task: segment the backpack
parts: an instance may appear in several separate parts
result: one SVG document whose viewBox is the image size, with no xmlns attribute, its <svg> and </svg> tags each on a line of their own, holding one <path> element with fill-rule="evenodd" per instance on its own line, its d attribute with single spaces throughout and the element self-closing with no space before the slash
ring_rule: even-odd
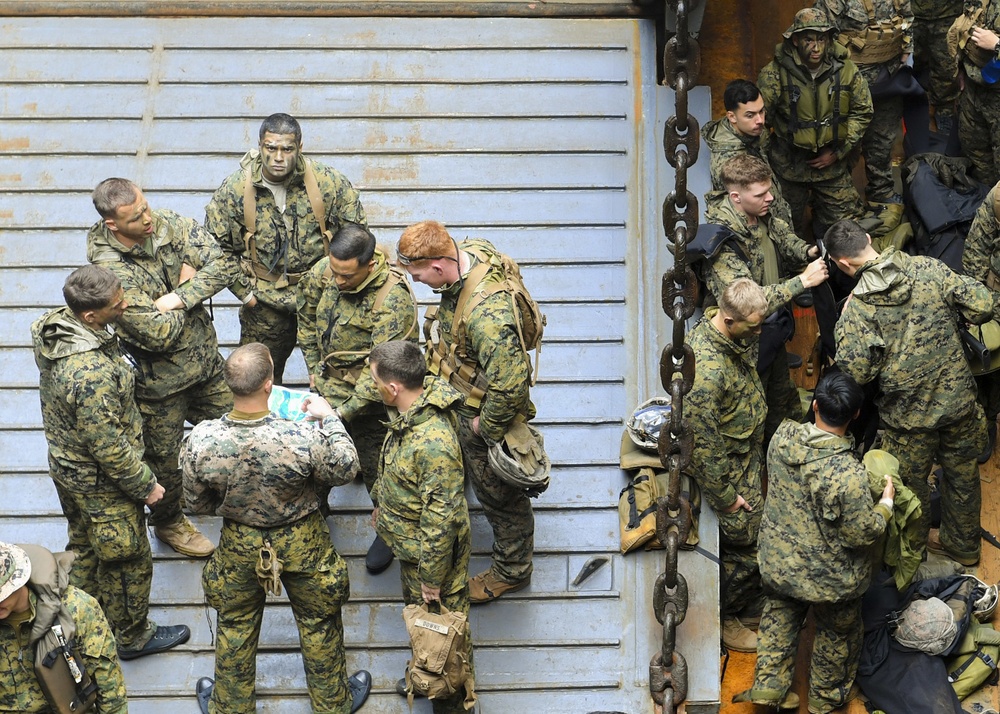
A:
<svg viewBox="0 0 1000 714">
<path fill-rule="evenodd" d="M 740 244 L 739 238 L 731 229 L 724 225 L 711 223 L 698 225 L 694 239 L 690 241 L 686 247 L 686 251 L 689 265 L 695 274 L 698 282 L 695 304 L 699 307 L 704 307 L 706 297 L 709 293 L 704 276 L 708 264 L 718 256 L 723 247 L 729 246 L 741 261 L 748 263 L 748 258 Z M 673 243 L 669 243 L 668 248 L 673 254 L 674 250 Z"/>
<path fill-rule="evenodd" d="M 58 714 L 80 714 L 93 710 L 96 703 L 98 687 L 84 667 L 78 643 L 75 639 L 67 640 L 60 625 L 55 623 L 37 644 L 35 672 L 45 699 Z"/>
<path fill-rule="evenodd" d="M 1000 633 L 996 632 L 990 624 L 973 624 L 967 631 L 957 649 L 946 662 L 949 680 L 959 699 L 965 699 L 991 677 L 997 668 L 997 663 L 1000 658 Z"/>
<path fill-rule="evenodd" d="M 410 640 L 412 656 L 407 665 L 405 679 L 408 702 L 412 710 L 414 693 L 418 693 L 432 700 L 450 698 L 463 687 L 465 692 L 464 709 L 471 710 L 477 701 L 474 679 L 466 653 L 468 648 L 469 628 L 466 615 L 460 612 L 451 612 L 439 601 L 439 613 L 431 612 L 425 603 L 407 605 L 403 611 L 403 617 Z"/>
</svg>

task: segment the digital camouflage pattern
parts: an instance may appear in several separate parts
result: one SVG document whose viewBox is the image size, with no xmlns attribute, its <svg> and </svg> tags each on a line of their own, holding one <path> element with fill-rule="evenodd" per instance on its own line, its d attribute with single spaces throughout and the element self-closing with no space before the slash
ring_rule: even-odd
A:
<svg viewBox="0 0 1000 714">
<path fill-rule="evenodd" d="M 529 578 L 532 571 L 534 520 L 530 499 L 522 489 L 511 486 L 498 477 L 489 466 L 487 440 L 494 442 L 502 439 L 514 418 L 520 414 L 530 420 L 536 412 L 529 395 L 529 365 L 517 333 L 515 310 L 509 292 L 497 292 L 487 298 L 472 312 L 465 325 L 466 343 L 464 347 L 470 360 L 474 361 L 485 385 L 485 396 L 478 412 L 463 401 L 458 404 L 459 432 L 465 472 L 482 506 L 494 536 L 492 570 L 502 581 L 513 583 Z M 442 290 L 438 318 L 442 341 L 451 349 L 451 332 L 461 285 L 461 281 Z M 504 278 L 497 269 L 487 274 L 485 281 L 500 281 Z M 480 419 L 478 436 L 471 428 L 472 421 L 478 415 Z M 470 259 L 469 271 L 479 262 L 467 253 Z"/>
<path fill-rule="evenodd" d="M 973 177 L 990 186 L 1000 181 L 1000 92 L 1000 85 L 987 83 L 983 80 L 981 68 L 972 58 L 968 52 L 960 52 L 959 61 L 965 76 L 964 88 L 958 100 L 959 136 L 962 151 L 973 163 Z M 989 0 L 976 26 L 1000 33 L 1000 0 Z M 983 6 L 977 1 L 967 2 L 965 6 L 966 13 Z M 982 55 L 992 55 L 987 49 Z M 970 40 L 967 46 L 975 44 Z"/>
<path fill-rule="evenodd" d="M 730 122 L 726 115 L 721 118 L 707 123 L 702 130 L 702 134 L 709 149 L 710 173 L 713 191 L 725 191 L 721 178 L 722 166 L 730 159 L 738 155 L 747 154 L 768 163 L 768 150 L 770 142 L 770 131 L 766 128 L 759 137 L 741 135 Z M 790 209 L 781 192 L 780 182 L 773 178 L 771 192 L 774 197 L 769 213 L 780 218 L 790 225 L 794 223 Z"/>
<path fill-rule="evenodd" d="M 959 320 L 980 324 L 993 314 L 993 296 L 987 287 L 969 277 L 958 275 L 937 259 L 907 256 L 891 247 L 857 271 L 858 282 L 836 326 L 837 362 L 862 385 L 878 379 L 880 391 L 876 401 L 885 431 L 881 447 L 899 459 L 901 480 L 920 498 L 924 513 L 921 528 L 929 528 L 929 490 L 926 480 L 933 462 L 944 468 L 941 537 L 956 554 L 978 555 L 980 482 L 975 458 L 986 445 L 985 419 L 976 399 L 976 389 L 958 334 Z"/>
<path fill-rule="evenodd" d="M 325 256 L 325 246 L 317 217 L 313 213 L 304 184 L 305 158 L 301 153 L 288 181 L 285 209 L 280 211 L 270 190 L 263 182 L 262 163 L 258 150 L 251 150 L 241 160 L 239 169 L 224 180 L 206 208 L 205 227 L 215 236 L 225 253 L 241 263 L 240 277 L 231 287 L 233 293 L 245 303 L 252 295 L 259 301 L 256 308 L 243 307 L 240 312 L 241 344 L 258 341 L 268 346 L 275 364 L 275 380 L 281 383 L 285 364 L 295 345 L 296 333 L 296 290 L 294 284 L 284 285 L 255 277 L 244 239 L 246 229 L 243 199 L 245 177 L 244 168 L 249 167 L 256 197 L 255 240 L 258 265 L 278 275 L 295 275 L 307 271 Z M 357 192 L 343 174 L 319 162 L 310 161 L 326 210 L 326 227 L 333 236 L 346 221 L 367 226 L 367 220 Z"/>
<path fill-rule="evenodd" d="M 709 308 L 688 336 L 688 343 L 694 351 L 697 367 L 694 384 L 686 399 L 686 409 L 694 437 L 692 459 L 686 473 L 700 485 L 703 497 L 717 514 L 719 520 L 722 581 L 726 583 L 721 602 L 723 617 L 732 616 L 760 601 L 762 593 L 757 560 L 757 539 L 763 507 L 762 485 L 764 423 L 767 409 L 763 386 L 756 370 L 756 352 L 752 344 L 739 344 L 722 335 L 710 321 L 719 308 Z M 722 513 L 737 501 L 741 495 L 753 510 L 749 512 L 741 508 L 732 514 Z"/>
<path fill-rule="evenodd" d="M 929 2 L 928 5 L 942 5 L 941 9 L 929 11 L 922 15 L 917 1 L 912 2 L 915 17 L 913 27 L 914 49 L 914 74 L 921 77 L 925 72 L 929 79 L 926 89 L 929 102 L 932 107 L 940 130 L 943 118 L 954 119 L 955 106 L 960 94 L 958 83 L 958 60 L 949 51 L 947 41 L 947 31 L 962 12 L 962 1 L 948 0 L 944 2 Z"/>
<path fill-rule="evenodd" d="M 215 327 L 203 303 L 231 283 L 236 277 L 235 263 L 226 257 L 209 233 L 196 222 L 165 209 L 153 211 L 154 232 L 145 244 L 128 249 L 117 240 L 102 220 L 95 224 L 87 235 L 87 260 L 110 269 L 120 278 L 129 305 L 116 324 L 116 331 L 138 366 L 136 398 L 142 416 L 146 459 L 166 490 L 163 498 L 152 511 L 151 522 L 156 525 L 174 522 L 180 515 L 182 486 L 177 461 L 185 420 L 193 424 L 208 418 L 218 418 L 232 406 L 232 396 L 222 378 L 223 360 L 219 352 Z M 155 299 L 175 291 L 187 308 L 162 313 L 154 306 Z M 181 264 L 189 265 L 198 271 L 192 279 L 180 284 Z"/>
<path fill-rule="evenodd" d="M 350 482 L 358 470 L 356 451 L 339 419 L 330 416 L 320 423 L 283 421 L 270 414 L 259 418 L 238 418 L 232 415 L 196 425 L 185 444 L 181 459 L 188 507 L 195 513 L 213 513 L 225 518 L 219 544 L 203 570 L 202 581 L 208 603 L 218 611 L 218 636 L 216 650 L 216 682 L 209 710 L 214 714 L 253 714 L 256 710 L 255 680 L 257 647 L 266 595 L 254 572 L 261 546 L 269 540 L 283 566 L 281 580 L 290 600 L 298 628 L 312 711 L 348 714 L 351 703 L 346 671 L 341 610 L 349 595 L 347 565 L 332 546 L 329 528 L 319 511 L 318 491 Z"/>
<path fill-rule="evenodd" d="M 415 342 L 419 332 L 417 307 L 405 275 L 399 276 L 401 281 L 389 289 L 379 309 L 375 310 L 378 294 L 389 278 L 391 268 L 382 250 L 376 250 L 374 269 L 367 279 L 351 291 L 339 290 L 333 277 L 325 277 L 330 257 L 321 259 L 299 282 L 297 303 L 298 342 L 317 391 L 336 408 L 345 422 L 358 450 L 362 475 L 369 493 L 377 475 L 379 452 L 386 433 L 384 423 L 387 419 L 385 409 L 370 373 L 367 357 L 373 347 L 388 341 L 407 338 Z"/>
<path fill-rule="evenodd" d="M 51 311 L 34 322 L 31 327 L 34 355 L 39 371 L 39 392 L 48 450 L 49 469 L 68 523 L 69 548 L 79 555 L 72 571 L 72 584 L 100 598 L 120 645 L 126 648 L 142 647 L 156 629 L 148 617 L 152 562 L 142 505 L 158 481 L 143 459 L 142 420 L 134 400 L 134 369 L 121 353 L 117 338 L 104 330 L 96 331 L 85 325 L 66 307 Z"/>
<path fill-rule="evenodd" d="M 94 714 L 128 714 L 125 683 L 116 650 L 116 640 L 98 602 L 87 593 L 68 583 L 69 553 L 52 554 L 36 546 L 25 546 L 33 565 L 31 578 L 28 583 L 30 617 L 15 628 L 10 618 L 0 621 L 0 712 L 7 714 L 53 714 L 54 710 L 48 705 L 34 672 L 35 647 L 58 617 L 66 632 L 76 631 L 73 636 L 79 645 L 83 668 L 90 674 L 98 689 Z M 72 630 L 66 630 L 66 617 L 72 622 Z"/>
<path fill-rule="evenodd" d="M 997 219 L 995 210 L 998 194 L 998 187 L 994 186 L 987 195 L 977 211 L 965 240 L 962 258 L 962 268 L 964 274 L 986 285 L 991 270 L 1000 277 L 1000 223 Z M 1000 309 L 994 305 L 994 319 L 1000 319 Z"/>
</svg>

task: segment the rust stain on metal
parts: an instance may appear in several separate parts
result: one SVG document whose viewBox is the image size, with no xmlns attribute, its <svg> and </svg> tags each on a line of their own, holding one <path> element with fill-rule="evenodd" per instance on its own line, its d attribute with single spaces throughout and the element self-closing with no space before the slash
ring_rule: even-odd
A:
<svg viewBox="0 0 1000 714">
<path fill-rule="evenodd" d="M 5 151 L 24 150 L 28 149 L 30 145 L 30 141 L 28 137 L 14 137 L 16 138 L 6 139 L 0 138 L 0 152 Z"/>
<path fill-rule="evenodd" d="M 383 186 L 391 184 L 399 184 L 404 181 L 417 181 L 419 172 L 414 156 L 401 156 L 399 157 L 388 157 L 384 160 L 366 163 L 362 173 L 362 179 L 363 183 L 375 186 Z"/>
<path fill-rule="evenodd" d="M 26 104 L 22 105 L 22 110 L 27 113 L 37 113 L 38 107 L 37 102 L 26 103 Z"/>
<path fill-rule="evenodd" d="M 0 210 L 0 219 L 9 219 L 14 217 L 14 214 L 12 210 Z"/>
<path fill-rule="evenodd" d="M 0 184 L 19 184 L 22 182 L 22 178 L 21 174 L 0 174 Z"/>
</svg>

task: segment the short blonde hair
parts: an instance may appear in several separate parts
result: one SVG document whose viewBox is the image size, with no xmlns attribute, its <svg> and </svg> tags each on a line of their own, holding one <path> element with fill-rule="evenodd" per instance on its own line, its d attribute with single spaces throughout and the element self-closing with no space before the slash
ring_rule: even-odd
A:
<svg viewBox="0 0 1000 714">
<path fill-rule="evenodd" d="M 725 162 L 722 166 L 720 172 L 720 178 L 727 191 L 737 190 L 742 191 L 748 190 L 751 185 L 759 183 L 773 183 L 773 177 L 770 167 L 760 158 L 746 154 L 738 154 Z"/>
<path fill-rule="evenodd" d="M 766 315 L 767 307 L 767 298 L 762 288 L 750 278 L 739 278 L 726 287 L 719 299 L 719 309 L 727 316 L 737 320 L 747 320 L 754 314 Z"/>
<path fill-rule="evenodd" d="M 401 235 L 397 248 L 397 253 L 412 261 L 434 256 L 453 256 L 455 252 L 455 243 L 444 225 L 437 221 L 427 220 L 412 225 L 406 228 Z"/>
</svg>

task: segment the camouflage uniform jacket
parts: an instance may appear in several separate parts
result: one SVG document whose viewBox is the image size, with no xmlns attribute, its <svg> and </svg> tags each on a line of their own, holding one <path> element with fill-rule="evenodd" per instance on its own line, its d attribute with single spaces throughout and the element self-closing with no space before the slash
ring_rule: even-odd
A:
<svg viewBox="0 0 1000 714">
<path fill-rule="evenodd" d="M 783 306 L 805 290 L 800 277 L 796 276 L 782 281 L 786 269 L 797 270 L 807 265 L 809 246 L 797 236 L 786 222 L 776 216 L 767 215 L 759 218 L 756 225 L 750 225 L 745 214 L 734 207 L 728 194 L 721 191 L 706 195 L 706 222 L 728 226 L 739 238 L 740 248 L 746 257 L 745 262 L 729 244 L 723 247 L 704 272 L 707 286 L 717 302 L 726 287 L 739 278 L 748 277 L 763 287 L 768 300 L 768 315 Z M 769 275 L 766 266 L 764 241 L 772 241 L 777 258 L 774 275 Z"/>
<path fill-rule="evenodd" d="M 995 210 L 998 188 L 994 186 L 979 207 L 966 238 L 962 258 L 963 274 L 987 285 L 990 270 L 1000 278 L 1000 223 L 997 219 Z M 994 317 L 1000 320 L 1000 302 L 994 306 Z M 997 293 L 999 288 L 993 288 Z"/>
<path fill-rule="evenodd" d="M 964 0 L 911 0 L 911 5 L 913 12 L 915 18 L 926 20 L 934 20 L 946 18 L 954 18 L 963 13 L 965 3 Z"/>
<path fill-rule="evenodd" d="M 374 346 L 392 340 L 417 337 L 417 307 L 405 277 L 390 289 L 376 312 L 375 303 L 379 292 L 389 278 L 391 269 L 385 255 L 376 249 L 374 269 L 367 279 L 356 288 L 349 291 L 339 290 L 334 279 L 324 275 L 329 265 L 329 257 L 324 258 L 314 266 L 298 284 L 298 342 L 318 392 L 331 403 L 348 422 L 361 413 L 385 413 L 367 362 L 367 356 Z M 324 374 L 326 365 L 346 370 L 361 369 L 354 384 L 336 374 Z M 349 353 L 326 359 L 333 352 Z"/>
<path fill-rule="evenodd" d="M 689 335 L 688 343 L 694 351 L 697 365 L 693 388 L 685 400 L 687 412 L 694 436 L 694 450 L 687 474 L 698 482 L 706 499 L 713 509 L 720 512 L 733 505 L 741 494 L 754 509 L 762 504 L 760 473 L 747 467 L 755 460 L 762 461 L 764 425 L 767 408 L 764 389 L 756 370 L 756 340 L 748 344 L 739 344 L 722 335 L 710 321 L 719 308 L 706 309 L 705 314 Z"/>
<path fill-rule="evenodd" d="M 320 423 L 306 421 L 296 422 L 283 420 L 271 414 L 256 419 L 236 418 L 231 414 L 220 419 L 204 421 L 194 427 L 181 452 L 185 502 L 190 512 L 198 514 L 215 514 L 251 527 L 272 528 L 290 524 L 318 510 L 320 505 L 317 493 L 331 487 L 348 483 L 359 472 L 357 452 L 341 421 L 335 417 L 328 417 Z"/>
<path fill-rule="evenodd" d="M 452 568 L 456 542 L 470 539 L 469 511 L 464 492 L 464 472 L 454 409 L 464 397 L 439 377 L 428 376 L 424 382 L 424 391 L 411 406 L 388 424 L 388 434 L 381 453 L 379 475 L 371 496 L 379 509 L 375 528 L 400 560 L 417 564 L 420 583 L 439 588 Z"/>
<path fill-rule="evenodd" d="M 245 154 L 240 163 L 240 169 L 225 179 L 206 208 L 205 226 L 215 237 L 227 255 L 241 259 L 244 267 L 239 278 L 231 287 L 233 293 L 245 303 L 253 294 L 262 303 L 289 313 L 296 310 L 296 291 L 294 286 L 278 287 L 276 283 L 248 276 L 250 257 L 243 238 L 246 231 L 243 199 L 245 175 L 244 168 L 249 167 L 256 197 L 255 239 L 258 264 L 276 275 L 304 273 L 324 257 L 326 250 L 318 221 L 313 212 L 304 184 L 305 158 L 300 154 L 287 186 L 286 205 L 284 212 L 280 212 L 271 192 L 263 182 L 262 161 L 256 149 Z M 357 192 L 346 177 L 339 172 L 313 160 L 312 167 L 327 212 L 325 219 L 327 229 L 334 235 L 346 221 L 367 226 L 367 220 Z"/>
<path fill-rule="evenodd" d="M 769 165 L 768 150 L 770 143 L 770 131 L 766 128 L 759 137 L 745 136 L 737 132 L 727 117 L 723 117 L 706 124 L 701 131 L 710 152 L 710 172 L 713 191 L 725 191 L 721 176 L 722 166 L 730 159 L 739 155 L 746 154 L 762 160 Z M 774 199 L 770 207 L 770 213 L 780 218 L 790 225 L 793 224 L 790 207 L 781 195 L 780 184 L 774 179 L 771 189 Z"/>
<path fill-rule="evenodd" d="M 761 575 L 765 584 L 784 596 L 805 602 L 835 602 L 859 598 L 868 587 L 871 575 L 873 546 L 885 530 L 892 513 L 886 505 L 873 503 L 867 472 L 853 452 L 853 438 L 825 432 L 814 425 L 785 420 L 779 427 L 768 449 L 768 490 L 758 542 Z"/>
<path fill-rule="evenodd" d="M 489 442 L 499 441 L 505 434 L 509 425 L 519 413 L 531 419 L 535 412 L 529 396 L 529 365 L 517 332 L 515 310 L 509 293 L 500 291 L 489 296 L 471 314 L 466 323 L 465 349 L 469 359 L 475 362 L 477 370 L 485 378 L 485 395 L 479 410 L 481 435 Z M 438 316 L 441 338 L 449 349 L 456 308 L 462 285 L 460 281 L 441 290 L 441 298 Z M 478 413 L 463 402 L 458 407 L 460 413 L 473 418 Z M 503 279 L 495 270 L 486 275 L 485 281 Z M 470 260 L 469 271 L 479 262 L 476 258 L 466 253 Z"/>
<path fill-rule="evenodd" d="M 61 624 L 67 639 L 76 638 L 84 668 L 98 687 L 96 705 L 93 714 L 127 714 L 128 709 L 124 679 L 117 656 L 115 639 L 99 603 L 85 592 L 69 584 L 69 571 L 73 555 L 69 553 L 54 554 L 38 546 L 21 546 L 28 554 L 33 568 L 28 584 L 30 618 L 20 624 L 16 632 L 9 620 L 0 620 L 0 711 L 4 714 L 47 713 L 55 711 L 47 703 L 34 671 L 36 648 L 51 639 L 45 637 L 53 624 Z"/>
<path fill-rule="evenodd" d="M 838 44 L 833 43 L 826 62 L 815 79 L 801 62 L 790 39 L 776 46 L 774 59 L 761 70 L 757 84 L 765 102 L 769 125 L 774 129 L 769 153 L 770 165 L 783 179 L 800 182 L 823 181 L 838 177 L 847 169 L 844 160 L 860 142 L 873 117 L 873 106 L 868 84 L 854 63 L 849 59 L 847 50 Z M 790 89 L 782 80 L 782 69 L 787 72 L 788 80 L 804 94 L 808 93 L 816 105 L 820 104 L 822 94 L 830 92 L 838 77 L 849 108 L 837 132 L 838 138 L 835 150 L 838 161 L 823 169 L 815 169 L 807 165 L 808 160 L 816 155 L 813 151 L 795 145 L 792 141 Z M 813 147 L 815 151 L 823 147 Z"/>
<path fill-rule="evenodd" d="M 876 399 L 882 421 L 890 427 L 903 431 L 930 431 L 959 421 L 969 415 L 976 406 L 976 387 L 958 335 L 959 319 L 978 324 L 987 321 L 993 312 L 993 296 L 987 288 L 973 279 L 955 273 L 939 260 L 921 256 L 913 257 L 890 248 L 857 271 L 858 282 L 836 325 L 837 363 L 862 385 L 879 378 L 880 395 Z"/>
<path fill-rule="evenodd" d="M 875 22 L 886 23 L 896 20 L 904 31 L 900 56 L 888 61 L 872 64 L 862 64 L 856 60 L 860 71 L 870 85 L 877 80 L 882 69 L 892 73 L 900 68 L 902 54 L 913 54 L 913 42 L 911 30 L 914 18 L 910 0 L 872 0 Z M 871 22 L 863 0 L 815 0 L 814 7 L 822 9 L 833 24 L 837 26 L 840 33 L 854 35 L 863 33 Z M 896 5 L 899 1 L 898 11 Z"/>
<path fill-rule="evenodd" d="M 983 12 L 976 26 L 990 30 L 1000 35 L 1000 0 L 989 0 L 985 7 L 979 0 L 966 0 L 964 7 L 965 14 L 970 14 L 983 7 Z M 1000 90 L 1000 85 L 983 81 L 981 69 L 970 57 L 967 51 L 959 50 L 959 64 L 964 70 L 965 74 L 968 79 L 986 89 L 993 90 Z M 990 50 L 984 50 L 981 55 L 993 54 Z M 967 46 L 975 44 L 969 39 Z"/>
<path fill-rule="evenodd" d="M 34 356 L 40 373 L 39 390 L 51 475 L 64 488 L 75 493 L 119 491 L 131 500 L 144 501 L 158 482 L 142 459 L 144 451 L 141 416 L 134 400 L 135 372 L 121 352 L 117 338 L 106 331 L 95 331 L 81 322 L 67 306 L 50 312 L 35 321 L 31 327 Z"/>
<path fill-rule="evenodd" d="M 222 364 L 214 324 L 202 303 L 229 285 L 235 278 L 236 264 L 225 256 L 216 242 L 198 223 L 168 210 L 153 211 L 154 233 L 145 243 L 128 249 L 116 238 L 102 221 L 92 226 L 87 238 L 87 257 L 90 262 L 111 268 L 121 280 L 129 306 L 115 325 L 127 351 L 135 357 L 142 375 L 137 385 L 136 396 L 141 401 L 160 401 L 218 374 Z M 154 305 L 155 299 L 174 291 L 185 305 L 185 309 L 161 313 Z M 197 269 L 197 275 L 182 284 L 179 278 L 183 262 Z"/>
</svg>

